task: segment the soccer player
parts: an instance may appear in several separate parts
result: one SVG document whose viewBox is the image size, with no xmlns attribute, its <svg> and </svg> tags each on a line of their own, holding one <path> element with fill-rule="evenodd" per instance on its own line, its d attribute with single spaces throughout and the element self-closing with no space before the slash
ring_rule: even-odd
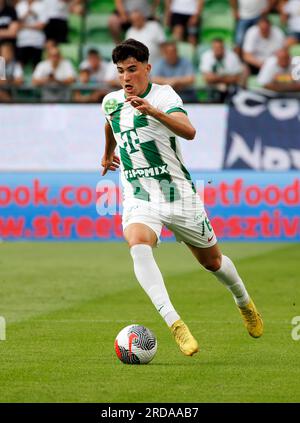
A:
<svg viewBox="0 0 300 423">
<path fill-rule="evenodd" d="M 198 344 L 185 323 L 181 319 L 171 302 L 161 273 L 153 256 L 152 248 L 158 245 L 163 224 L 172 230 L 178 241 L 184 242 L 202 266 L 212 273 L 232 293 L 250 336 L 257 338 L 263 334 L 263 322 L 240 277 L 232 261 L 221 253 L 215 234 L 189 174 L 182 161 L 177 136 L 190 140 L 195 138 L 195 130 L 188 118 L 181 99 L 169 85 L 150 84 L 149 77 L 151 66 L 148 62 L 149 52 L 145 45 L 133 39 L 128 39 L 115 47 L 112 54 L 112 61 L 116 64 L 122 89 L 108 94 L 103 98 L 102 107 L 106 117 L 105 132 L 106 138 L 105 151 L 102 159 L 103 175 L 109 170 L 115 171 L 121 165 L 121 177 L 124 190 L 123 213 L 122 223 L 125 238 L 129 246 L 133 261 L 135 276 L 172 332 L 181 351 L 187 356 L 191 356 L 199 350 Z M 114 153 L 117 146 L 120 158 Z"/>
</svg>

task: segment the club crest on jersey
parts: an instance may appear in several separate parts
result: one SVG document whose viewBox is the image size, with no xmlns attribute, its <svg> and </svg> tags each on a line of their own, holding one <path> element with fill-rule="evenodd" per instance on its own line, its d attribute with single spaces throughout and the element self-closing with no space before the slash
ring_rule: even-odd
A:
<svg viewBox="0 0 300 423">
<path fill-rule="evenodd" d="M 105 102 L 104 107 L 105 113 L 110 114 L 116 110 L 118 106 L 118 101 L 115 99 L 110 99 Z"/>
</svg>

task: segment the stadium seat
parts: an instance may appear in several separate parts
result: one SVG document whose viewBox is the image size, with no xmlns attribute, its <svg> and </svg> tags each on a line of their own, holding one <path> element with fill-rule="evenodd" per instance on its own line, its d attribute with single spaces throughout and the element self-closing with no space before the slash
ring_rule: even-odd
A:
<svg viewBox="0 0 300 423">
<path fill-rule="evenodd" d="M 178 51 L 180 56 L 184 57 L 194 63 L 195 55 L 195 49 L 190 43 L 186 42 L 179 42 L 177 43 Z"/>
<path fill-rule="evenodd" d="M 212 1 L 206 4 L 205 3 L 205 8 L 203 13 L 201 30 L 201 34 L 200 38 L 201 42 L 208 43 L 215 38 L 222 38 L 226 42 L 230 42 L 233 38 L 235 25 L 233 15 L 231 10 L 227 2 L 212 2 Z"/>
<path fill-rule="evenodd" d="M 83 56 L 86 57 L 88 50 L 92 49 L 96 49 L 100 54 L 103 58 L 109 61 L 111 60 L 111 55 L 112 51 L 115 46 L 115 44 L 113 43 L 96 43 L 98 44 L 92 43 L 88 43 L 83 46 Z"/>
<path fill-rule="evenodd" d="M 234 20 L 232 15 L 233 14 L 229 12 L 221 13 L 221 12 L 217 14 L 214 12 L 215 13 L 208 12 L 204 13 L 203 18 L 203 22 L 202 26 L 204 30 L 208 28 L 213 29 L 225 30 L 229 32 L 232 32 L 234 28 Z"/>
<path fill-rule="evenodd" d="M 289 50 L 290 54 L 292 57 L 296 56 L 300 56 L 300 44 L 296 44 L 292 46 L 291 46 Z"/>
<path fill-rule="evenodd" d="M 60 44 L 59 48 L 60 48 L 61 53 L 64 58 L 71 60 L 74 66 L 77 67 L 79 63 L 79 46 L 76 42 L 76 44 L 69 44 L 65 43 L 67 44 Z"/>
<path fill-rule="evenodd" d="M 257 76 L 252 75 L 252 76 L 249 77 L 247 83 L 247 88 L 250 90 L 256 90 L 262 87 L 258 84 L 257 80 Z"/>
<path fill-rule="evenodd" d="M 114 1 L 108 0 L 90 0 L 88 6 L 88 11 L 92 13 L 112 13 L 115 8 L 115 4 Z"/>
<path fill-rule="evenodd" d="M 32 65 L 30 64 L 28 64 L 23 67 L 24 81 L 26 83 L 31 83 L 32 79 L 32 77 L 34 69 Z M 44 60 L 43 58 L 42 60 Z"/>
<path fill-rule="evenodd" d="M 197 94 L 197 97 L 200 102 L 207 102 L 209 99 L 208 92 L 205 80 L 204 79 L 202 74 L 198 71 L 196 73 L 196 79 L 195 86 Z"/>
<path fill-rule="evenodd" d="M 206 87 L 206 83 L 204 79 L 202 74 L 198 71 L 196 73 L 196 80 L 195 85 L 197 89 L 204 89 L 202 88 Z"/>
<path fill-rule="evenodd" d="M 107 28 L 108 26 L 108 20 L 109 14 L 99 14 L 91 13 L 93 14 L 88 14 L 86 18 L 85 37 L 86 42 L 94 43 L 103 42 L 111 42 L 111 37 L 109 32 Z"/>
<path fill-rule="evenodd" d="M 204 44 L 199 44 L 196 49 L 195 58 L 195 64 L 198 70 L 198 67 L 200 63 L 202 54 L 209 49 L 210 49 L 210 44 L 206 43 Z"/>
<path fill-rule="evenodd" d="M 272 13 L 268 15 L 269 18 L 272 24 L 278 27 L 279 27 L 284 30 L 284 26 L 281 21 L 280 19 L 280 15 L 275 13 Z"/>
<path fill-rule="evenodd" d="M 81 38 L 82 22 L 82 17 L 75 14 L 71 14 L 69 17 L 68 21 L 69 29 L 69 33 L 68 37 L 70 42 L 75 43 L 75 42 L 79 42 Z"/>
</svg>

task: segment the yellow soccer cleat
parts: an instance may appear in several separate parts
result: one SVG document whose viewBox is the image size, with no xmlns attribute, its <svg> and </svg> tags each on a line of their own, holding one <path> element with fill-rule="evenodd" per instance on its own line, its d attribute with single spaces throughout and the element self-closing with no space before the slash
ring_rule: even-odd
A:
<svg viewBox="0 0 300 423">
<path fill-rule="evenodd" d="M 178 321 L 174 322 L 170 329 L 174 336 L 175 340 L 183 354 L 187 356 L 191 356 L 199 351 L 198 343 L 191 333 L 189 329 L 185 323 L 181 320 L 176 320 Z"/>
<path fill-rule="evenodd" d="M 249 301 L 248 305 L 242 307 L 238 307 L 244 321 L 244 324 L 248 331 L 249 335 L 255 338 L 256 338 L 260 337 L 263 333 L 263 321 L 261 316 L 257 310 L 252 300 L 250 298 L 250 303 Z"/>
</svg>

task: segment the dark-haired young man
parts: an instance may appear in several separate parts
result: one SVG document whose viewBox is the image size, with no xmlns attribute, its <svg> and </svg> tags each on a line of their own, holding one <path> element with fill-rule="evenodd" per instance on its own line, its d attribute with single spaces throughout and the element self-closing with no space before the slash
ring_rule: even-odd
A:
<svg viewBox="0 0 300 423">
<path fill-rule="evenodd" d="M 190 176 L 182 161 L 177 136 L 190 140 L 195 138 L 195 130 L 185 112 L 181 99 L 169 85 L 150 84 L 149 77 L 151 66 L 148 62 L 149 52 L 146 46 L 136 40 L 130 39 L 118 45 L 113 51 L 112 58 L 117 67 L 122 89 L 109 94 L 104 98 L 102 106 L 107 122 L 105 126 L 106 142 L 105 151 L 102 163 L 104 176 L 108 170 L 116 170 L 121 164 L 121 176 L 124 189 L 123 216 L 123 224 L 124 236 L 129 245 L 136 277 L 171 330 L 182 352 L 189 357 L 198 351 L 198 344 L 186 325 L 180 318 L 170 300 L 160 271 L 153 256 L 152 249 L 158 244 L 162 226 L 165 225 L 174 232 L 177 240 L 185 243 L 200 263 L 231 291 L 238 306 L 250 335 L 254 337 L 262 336 L 263 323 L 232 261 L 221 253 L 214 233 L 200 199 L 196 194 L 195 188 Z M 115 154 L 115 149 L 118 145 L 121 161 Z"/>
</svg>

